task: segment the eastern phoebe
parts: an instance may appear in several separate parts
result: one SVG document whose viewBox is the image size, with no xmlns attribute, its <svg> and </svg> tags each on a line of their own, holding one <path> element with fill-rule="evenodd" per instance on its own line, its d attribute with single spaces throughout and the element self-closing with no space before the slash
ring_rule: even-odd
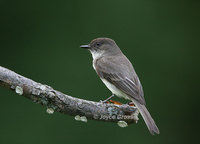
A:
<svg viewBox="0 0 200 144">
<path fill-rule="evenodd" d="M 91 53 L 93 58 L 93 67 L 100 78 L 107 87 L 112 93 L 113 94 L 110 98 L 115 95 L 124 98 L 133 102 L 138 109 L 142 116 L 151 134 L 159 134 L 159 130 L 150 114 L 147 109 L 145 105 L 146 105 L 143 92 L 142 86 L 136 73 L 131 63 L 128 59 L 122 52 L 115 42 L 115 41 L 109 38 L 98 38 L 91 41 L 90 43 L 91 44 L 79 46 L 82 48 L 88 49 Z"/>
</svg>

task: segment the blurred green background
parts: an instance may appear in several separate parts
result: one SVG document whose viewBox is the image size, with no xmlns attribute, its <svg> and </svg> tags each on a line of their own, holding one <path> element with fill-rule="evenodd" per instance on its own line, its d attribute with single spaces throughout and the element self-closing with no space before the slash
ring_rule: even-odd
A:
<svg viewBox="0 0 200 144">
<path fill-rule="evenodd" d="M 143 85 L 147 106 L 160 129 L 161 135 L 151 136 L 146 127 L 141 117 L 139 123 L 122 129 L 113 123 L 109 123 L 93 121 L 86 123 L 75 121 L 73 117 L 58 113 L 52 115 L 48 115 L 45 108 L 36 104 L 31 101 L 8 90 L 0 87 L 0 94 L 1 98 L 0 105 L 0 144 L 34 144 L 79 143 L 126 143 L 145 144 L 150 143 L 154 144 L 185 143 L 194 142 L 197 138 L 199 131 L 197 128 L 199 121 L 197 121 L 199 113 L 198 111 L 199 93 L 199 51 L 199 2 L 194 0 L 161 1 L 157 0 L 103 0 L 99 1 L 89 0 L 60 0 L 56 1 L 48 0 L 0 0 L 0 65 L 41 83 L 47 84 L 58 90 L 75 97 L 97 101 L 104 99 L 111 95 L 110 91 L 107 89 L 97 76 L 92 67 L 92 58 L 88 51 L 84 50 L 78 47 L 83 44 L 87 44 L 93 39 L 99 37 L 109 37 L 115 40 L 121 49 L 133 64 L 138 74 Z"/>
</svg>

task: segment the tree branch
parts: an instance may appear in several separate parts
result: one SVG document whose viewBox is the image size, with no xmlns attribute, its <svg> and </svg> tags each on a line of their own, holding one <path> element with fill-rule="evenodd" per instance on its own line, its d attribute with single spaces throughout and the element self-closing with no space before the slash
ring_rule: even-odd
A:
<svg viewBox="0 0 200 144">
<path fill-rule="evenodd" d="M 55 90 L 51 87 L 40 83 L 38 83 L 30 79 L 24 77 L 10 70 L 0 66 L 0 86 L 3 86 L 7 88 L 16 92 L 17 94 L 22 95 L 30 99 L 34 102 L 38 103 L 47 107 L 47 112 L 52 114 L 55 110 L 56 111 L 74 116 L 76 120 L 85 121 L 86 123 L 87 119 L 90 119 L 105 121 L 118 122 L 119 126 L 123 126 L 121 127 L 127 126 L 126 124 L 136 123 L 138 120 L 138 110 L 134 107 L 130 106 L 126 104 L 120 105 L 111 104 L 107 104 L 99 102 L 95 102 L 76 98 L 67 95 Z"/>
</svg>

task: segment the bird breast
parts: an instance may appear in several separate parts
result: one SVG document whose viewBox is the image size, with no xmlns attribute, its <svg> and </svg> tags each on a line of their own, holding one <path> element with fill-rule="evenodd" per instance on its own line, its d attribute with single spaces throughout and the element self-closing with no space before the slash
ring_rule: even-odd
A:
<svg viewBox="0 0 200 144">
<path fill-rule="evenodd" d="M 92 51 L 90 50 L 91 53 L 93 58 L 93 67 L 96 71 L 95 65 L 95 61 L 101 57 L 102 57 L 103 53 L 103 51 L 101 52 Z"/>
<path fill-rule="evenodd" d="M 123 92 L 114 85 L 109 82 L 105 79 L 101 78 L 101 79 L 106 86 L 112 93 L 121 98 L 123 98 L 129 100 L 131 99 Z"/>
</svg>

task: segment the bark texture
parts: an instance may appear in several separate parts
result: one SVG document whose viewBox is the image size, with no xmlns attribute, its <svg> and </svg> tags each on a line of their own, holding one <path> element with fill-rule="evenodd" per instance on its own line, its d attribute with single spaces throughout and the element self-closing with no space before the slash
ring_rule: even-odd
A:
<svg viewBox="0 0 200 144">
<path fill-rule="evenodd" d="M 47 111 L 48 113 L 52 113 L 55 111 L 74 116 L 76 120 L 87 121 L 87 119 L 92 119 L 96 120 L 116 122 L 123 127 L 124 125 L 122 124 L 126 123 L 130 124 L 131 123 L 136 123 L 138 120 L 138 111 L 135 107 L 124 104 L 122 105 L 108 104 L 75 98 L 60 92 L 47 85 L 42 84 L 34 81 L 18 74 L 6 68 L 0 66 L 0 86 L 3 86 L 13 91 L 18 94 L 26 97 L 32 100 L 32 101 L 40 104 L 47 107 Z"/>
</svg>

